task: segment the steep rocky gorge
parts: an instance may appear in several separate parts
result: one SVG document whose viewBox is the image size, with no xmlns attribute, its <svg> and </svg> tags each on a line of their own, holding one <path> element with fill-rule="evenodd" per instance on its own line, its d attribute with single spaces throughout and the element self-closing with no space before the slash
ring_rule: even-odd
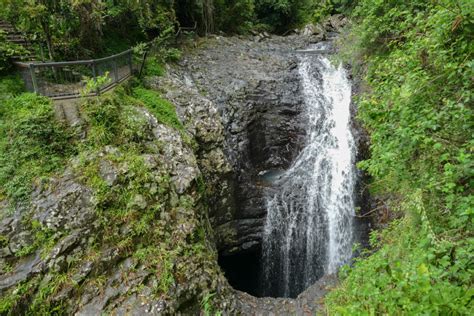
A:
<svg viewBox="0 0 474 316">
<path fill-rule="evenodd" d="M 145 313 L 158 314 L 195 313 L 205 293 L 216 292 L 222 300 L 229 291 L 227 283 L 219 270 L 207 223 L 207 204 L 204 193 L 208 187 L 217 188 L 219 184 L 211 185 L 213 180 L 224 178 L 229 169 L 220 149 L 222 142 L 222 126 L 212 103 L 200 97 L 196 90 L 181 91 L 179 95 L 189 102 L 176 104 L 188 129 L 184 134 L 160 122 L 144 107 L 114 103 L 114 97 L 104 97 L 99 104 L 75 103 L 57 104 L 57 111 L 69 123 L 79 130 L 83 142 L 87 141 L 92 128 L 90 106 L 95 111 L 100 107 L 112 109 L 112 113 L 102 112 L 106 118 L 117 112 L 123 129 L 131 134 L 115 144 L 83 152 L 69 161 L 62 173 L 35 184 L 29 202 L 12 206 L 6 199 L 1 203 L 2 218 L 0 229 L 2 240 L 0 258 L 1 313 L 15 315 L 29 312 L 48 313 L 57 310 L 64 314 L 91 315 L 106 313 L 141 315 Z M 219 308 L 225 310 L 232 307 L 224 301 Z M 203 176 L 209 181 L 207 186 L 202 183 Z M 199 153 L 192 150 L 200 145 Z M 189 142 L 194 138 L 195 146 Z"/>
<path fill-rule="evenodd" d="M 282 37 L 263 34 L 245 37 L 229 37 L 215 36 L 195 42 L 186 49 L 182 61 L 170 67 L 165 77 L 147 77 L 144 84 L 173 103 L 184 130 L 180 131 L 161 123 L 148 111 L 139 105 L 123 107 L 120 119 L 131 123 L 125 128 L 135 128 L 134 136 L 120 144 L 105 146 L 71 159 L 63 172 L 49 179 L 37 182 L 29 204 L 18 205 L 12 210 L 7 200 L 2 201 L 0 276 L 0 290 L 12 314 L 25 312 L 27 306 L 40 304 L 61 309 L 68 314 L 86 315 L 104 313 L 127 314 L 196 314 L 203 303 L 211 300 L 215 309 L 246 314 L 272 313 L 313 313 L 319 306 L 319 300 L 336 278 L 329 276 L 309 288 L 296 299 L 256 298 L 231 288 L 218 265 L 217 251 L 226 275 L 233 285 L 257 295 L 259 262 L 266 211 L 263 199 L 263 190 L 272 186 L 272 176 L 289 167 L 304 145 L 306 138 L 306 120 L 301 82 L 299 78 L 296 51 L 323 39 L 328 31 L 336 31 L 342 20 L 336 17 L 322 28 L 309 27 L 299 34 Z M 89 137 L 91 121 L 84 106 L 79 104 L 57 105 L 62 115 L 58 115 L 81 131 L 80 138 Z M 132 194 L 126 205 L 115 205 L 109 196 L 104 199 L 102 190 L 113 192 L 113 197 Z M 106 214 L 119 206 L 131 212 L 118 222 Z M 141 149 L 135 156 L 129 158 L 127 151 L 128 140 Z M 147 220 L 147 216 L 153 216 L 148 230 L 133 224 Z M 129 193 L 128 188 L 137 186 L 141 194 Z M 365 138 L 357 137 L 360 149 Z M 151 215 L 146 212 L 155 208 L 159 210 Z M 97 181 L 102 187 L 95 187 Z"/>
<path fill-rule="evenodd" d="M 262 202 L 262 187 L 266 185 L 265 173 L 286 169 L 299 151 L 304 140 L 304 129 L 303 104 L 295 57 L 288 53 L 292 48 L 306 46 L 304 38 L 295 36 L 286 38 L 273 37 L 259 42 L 236 38 L 216 37 L 205 42 L 205 46 L 188 55 L 182 63 L 189 78 L 215 102 L 222 116 L 226 139 L 226 153 L 233 170 L 233 190 L 234 208 L 225 213 L 219 210 L 214 213 L 214 226 L 216 231 L 218 248 L 225 254 L 257 250 L 261 242 L 261 233 L 265 212 Z"/>
<path fill-rule="evenodd" d="M 299 59 L 309 45 L 334 36 L 342 23 L 340 17 L 333 17 L 322 27 L 307 27 L 302 33 L 284 37 L 260 35 L 253 37 L 213 37 L 189 50 L 174 72 L 188 85 L 195 87 L 216 104 L 221 115 L 225 131 L 225 153 L 232 168 L 227 181 L 230 195 L 224 199 L 230 203 L 224 207 L 218 204 L 212 208 L 211 219 L 216 235 L 216 242 L 220 255 L 220 262 L 232 284 L 255 295 L 260 295 L 262 241 L 266 215 L 265 190 L 272 189 L 275 185 L 274 181 L 283 171 L 288 169 L 307 142 L 308 116 L 305 107 L 301 80 L 298 67 Z M 358 149 L 357 160 L 361 160 L 366 154 L 367 142 L 363 131 L 353 118 L 352 129 Z M 356 205 L 364 212 L 368 200 L 361 181 L 357 181 Z M 356 219 L 355 239 L 363 242 L 367 227 L 366 223 Z M 357 110 L 352 106 L 352 117 Z M 357 85 L 352 92 L 357 93 Z"/>
</svg>

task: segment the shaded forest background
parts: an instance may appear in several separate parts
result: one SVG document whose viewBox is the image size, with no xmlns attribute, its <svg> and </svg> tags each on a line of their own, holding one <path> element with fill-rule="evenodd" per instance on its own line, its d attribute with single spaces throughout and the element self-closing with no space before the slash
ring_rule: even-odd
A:
<svg viewBox="0 0 474 316">
<path fill-rule="evenodd" d="M 73 0 L 39 0 L 35 1 L 15 0 L 1 0 L 0 18 L 10 22 L 19 30 L 28 35 L 31 41 L 43 44 L 48 59 L 77 59 L 108 54 L 130 47 L 138 42 L 150 40 L 157 37 L 164 38 L 172 36 L 179 27 L 196 27 L 198 35 L 204 35 L 217 32 L 231 33 L 245 33 L 252 29 L 262 31 L 282 33 L 293 27 L 297 27 L 308 21 L 314 21 L 330 13 L 348 11 L 356 2 L 345 0 L 137 0 Z"/>
</svg>

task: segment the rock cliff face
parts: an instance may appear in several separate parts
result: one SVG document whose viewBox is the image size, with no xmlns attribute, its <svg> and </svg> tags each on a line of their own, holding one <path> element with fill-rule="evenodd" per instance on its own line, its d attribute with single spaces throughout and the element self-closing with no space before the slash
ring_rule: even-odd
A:
<svg viewBox="0 0 474 316">
<path fill-rule="evenodd" d="M 262 188 L 271 184 L 271 174 L 287 168 L 301 149 L 305 138 L 303 106 L 295 49 L 306 47 L 310 38 L 298 36 L 245 39 L 237 37 L 227 38 L 217 36 L 209 39 L 197 49 L 187 53 L 177 72 L 191 84 L 203 91 L 218 107 L 225 129 L 225 152 L 232 168 L 230 182 L 232 205 L 223 213 L 221 208 L 214 211 L 213 224 L 217 237 L 217 246 L 223 254 L 231 254 L 236 252 L 259 251 L 265 214 L 262 196 Z"/>
<path fill-rule="evenodd" d="M 225 299 L 231 291 L 219 268 L 208 222 L 207 191 L 227 189 L 218 185 L 229 171 L 221 146 L 223 140 L 222 127 L 215 106 L 193 90 L 178 90 L 181 83 L 171 78 L 161 80 L 168 83 L 169 99 L 175 101 L 185 128 L 181 131 L 160 123 L 152 113 L 138 104 L 127 104 L 127 98 L 106 97 L 99 103 L 74 105 L 81 118 L 83 143 L 88 144 L 94 132 L 93 114 L 101 109 L 111 109 L 112 113 L 102 112 L 101 116 L 122 125 L 113 134 L 114 141 L 104 146 L 95 143 L 68 161 L 64 172 L 36 184 L 29 201 L 11 209 L 12 204 L 5 200 L 0 205 L 1 220 L 0 225 L 1 246 L 0 251 L 0 313 L 15 315 L 27 313 L 47 314 L 60 309 L 64 314 L 95 315 L 104 313 L 142 315 L 146 313 L 157 314 L 198 314 L 201 301 L 211 293 L 218 294 L 215 305 L 224 310 L 231 308 Z"/>
<path fill-rule="evenodd" d="M 222 255 L 251 252 L 259 255 L 262 238 L 262 232 L 266 213 L 263 198 L 263 187 L 272 186 L 272 177 L 288 167 L 305 144 L 307 118 L 304 112 L 301 82 L 298 72 L 298 51 L 307 48 L 311 44 L 335 35 L 348 21 L 343 15 L 334 15 L 320 25 L 310 25 L 290 36 L 282 37 L 264 34 L 248 37 L 227 37 L 215 36 L 197 43 L 185 51 L 184 57 L 177 67 L 173 68 L 174 75 L 188 86 L 197 89 L 217 106 L 222 120 L 225 139 L 223 143 L 224 153 L 231 166 L 223 182 L 226 189 L 217 199 L 226 201 L 226 205 L 218 203 L 212 205 L 211 219 L 216 235 L 217 247 Z M 356 107 L 352 106 L 353 129 L 359 148 L 358 161 L 367 157 L 367 137 L 355 118 Z M 364 208 L 368 198 L 362 184 L 358 186 L 357 204 Z M 357 84 L 353 93 L 357 95 Z"/>
</svg>

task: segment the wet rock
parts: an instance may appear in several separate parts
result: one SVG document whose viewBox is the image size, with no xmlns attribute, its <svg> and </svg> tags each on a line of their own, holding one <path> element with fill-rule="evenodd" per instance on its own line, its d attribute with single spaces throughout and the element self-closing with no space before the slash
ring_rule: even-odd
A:
<svg viewBox="0 0 474 316">
<path fill-rule="evenodd" d="M 87 261 L 82 265 L 77 273 L 72 276 L 72 281 L 73 279 L 75 283 L 79 284 L 86 278 L 93 268 L 93 262 L 89 261 Z"/>
<path fill-rule="evenodd" d="M 333 275 L 329 275 L 322 278 L 309 288 L 298 296 L 296 299 L 278 298 L 271 298 L 267 297 L 263 298 L 259 298 L 253 297 L 245 293 L 236 290 L 234 294 L 237 301 L 236 308 L 244 315 L 294 315 L 303 316 L 318 315 L 324 312 L 323 298 L 326 293 L 337 284 L 337 277 Z"/>
<path fill-rule="evenodd" d="M 92 201 L 92 191 L 77 181 L 71 171 L 67 171 L 62 177 L 50 181 L 47 186 L 40 186 L 33 194 L 32 198 L 33 220 L 37 220 L 44 226 L 55 231 L 80 229 L 91 223 L 95 217 L 95 214 Z"/>
<path fill-rule="evenodd" d="M 79 108 L 81 102 L 80 99 L 70 99 L 66 100 L 54 100 L 54 110 L 56 119 L 72 127 L 77 131 L 77 135 L 81 138 L 85 138 L 86 134 L 84 121 L 81 115 Z"/>
<path fill-rule="evenodd" d="M 330 25 L 334 31 L 339 32 L 340 32 L 343 27 L 348 23 L 348 20 L 344 15 L 340 14 L 337 14 L 330 16 L 328 19 Z"/>
<path fill-rule="evenodd" d="M 33 275 L 39 273 L 44 270 L 45 263 L 41 258 L 39 252 L 26 257 L 22 258 L 16 265 L 14 269 L 9 273 L 0 275 L 0 291 L 7 289 L 29 278 Z"/>
<path fill-rule="evenodd" d="M 211 207 L 210 211 L 211 223 L 224 222 L 232 217 L 234 208 L 233 199 L 229 198 L 233 192 L 232 168 L 224 152 L 225 145 L 224 130 L 221 117 L 216 104 L 207 97 L 202 95 L 194 80 L 194 75 L 182 69 L 169 69 L 169 74 L 165 77 L 156 77 L 148 79 L 147 84 L 151 87 L 163 93 L 166 98 L 176 105 L 178 115 L 186 129 L 195 138 L 198 148 L 196 152 L 197 163 L 206 184 L 208 202 Z M 200 76 L 198 71 L 195 75 Z"/>
<path fill-rule="evenodd" d="M 79 244 L 81 238 L 81 234 L 82 234 L 86 235 L 84 231 L 75 231 L 75 232 L 67 236 L 59 241 L 53 248 L 48 255 L 50 259 L 54 259 L 58 257 L 62 254 L 64 254 L 69 253 L 71 249 L 72 249 Z"/>
<path fill-rule="evenodd" d="M 290 53 L 298 48 L 307 47 L 310 38 L 298 36 L 270 37 L 259 33 L 257 42 L 235 37 L 221 39 L 209 40 L 205 48 L 186 56 L 179 69 L 174 69 L 176 78 L 188 78 L 186 88 L 205 92 L 206 97 L 216 105 L 224 127 L 222 135 L 225 135 L 224 154 L 231 167 L 230 172 L 224 173 L 229 180 L 225 186 L 229 195 L 225 199 L 227 207 L 220 205 L 211 209 L 211 221 L 215 229 L 218 248 L 224 253 L 254 250 L 259 247 L 265 214 L 263 191 L 265 187 L 260 180 L 258 173 L 265 170 L 284 169 L 289 166 L 301 148 L 305 133 L 304 124 L 306 117 L 302 114 L 303 106 L 298 76 L 297 55 Z M 203 156 L 202 169 L 210 169 L 209 162 L 214 161 L 208 154 Z"/>
<path fill-rule="evenodd" d="M 147 205 L 148 205 L 144 196 L 143 196 L 139 194 L 135 195 L 131 202 L 131 207 L 136 207 L 139 209 L 146 209 Z"/>
<path fill-rule="evenodd" d="M 64 121 L 73 127 L 82 125 L 83 121 L 80 114 L 78 107 L 78 102 L 75 100 L 59 100 L 55 102 L 55 115 L 60 121 Z"/>
<path fill-rule="evenodd" d="M 319 24 L 308 24 L 302 29 L 301 34 L 305 36 L 310 36 L 317 35 L 315 36 L 321 35 L 323 39 L 327 31 Z"/>
<path fill-rule="evenodd" d="M 10 268 L 7 273 L 0 275 L 0 290 L 7 289 L 16 285 L 20 282 L 31 279 L 35 275 L 42 275 L 48 271 L 59 272 L 64 270 L 68 264 L 66 256 L 82 246 L 81 238 L 88 235 L 93 228 L 96 215 L 94 210 L 91 191 L 80 183 L 71 170 L 66 170 L 62 175 L 39 184 L 31 196 L 31 202 L 28 207 L 24 206 L 16 209 L 14 213 L 9 217 L 4 218 L 0 224 L 0 231 L 4 239 L 8 241 L 7 250 L 3 252 L 3 257 L 9 262 Z M 42 250 L 43 245 L 34 245 L 38 232 L 45 234 L 46 230 L 52 241 L 56 241 L 50 249 Z M 29 251 L 27 247 L 39 247 Z M 19 252 L 27 249 L 24 255 Z M 39 224 L 32 225 L 33 220 Z M 30 251 L 34 252 L 26 255 Z"/>
<path fill-rule="evenodd" d="M 9 249 L 12 253 L 16 253 L 22 249 L 23 248 L 31 244 L 32 244 L 33 238 L 32 233 L 28 231 L 22 231 L 18 233 L 13 235 L 9 240 Z"/>
</svg>

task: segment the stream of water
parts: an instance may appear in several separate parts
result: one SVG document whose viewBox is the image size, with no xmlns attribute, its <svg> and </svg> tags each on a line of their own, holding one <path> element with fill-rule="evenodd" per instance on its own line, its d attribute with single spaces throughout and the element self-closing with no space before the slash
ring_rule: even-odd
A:
<svg viewBox="0 0 474 316">
<path fill-rule="evenodd" d="M 309 54 L 301 54 L 299 61 L 299 70 L 308 118 L 307 135 L 307 143 L 290 168 L 278 176 L 275 186 L 266 193 L 267 216 L 265 225 L 262 262 L 263 272 L 263 296 L 295 297 L 305 289 L 324 275 L 335 273 L 340 266 L 348 262 L 352 256 L 354 201 L 354 189 L 356 177 L 355 162 L 356 148 L 350 125 L 351 84 L 343 67 L 335 67 L 325 55 Z M 328 43 L 319 43 L 311 49 L 328 49 Z"/>
</svg>

